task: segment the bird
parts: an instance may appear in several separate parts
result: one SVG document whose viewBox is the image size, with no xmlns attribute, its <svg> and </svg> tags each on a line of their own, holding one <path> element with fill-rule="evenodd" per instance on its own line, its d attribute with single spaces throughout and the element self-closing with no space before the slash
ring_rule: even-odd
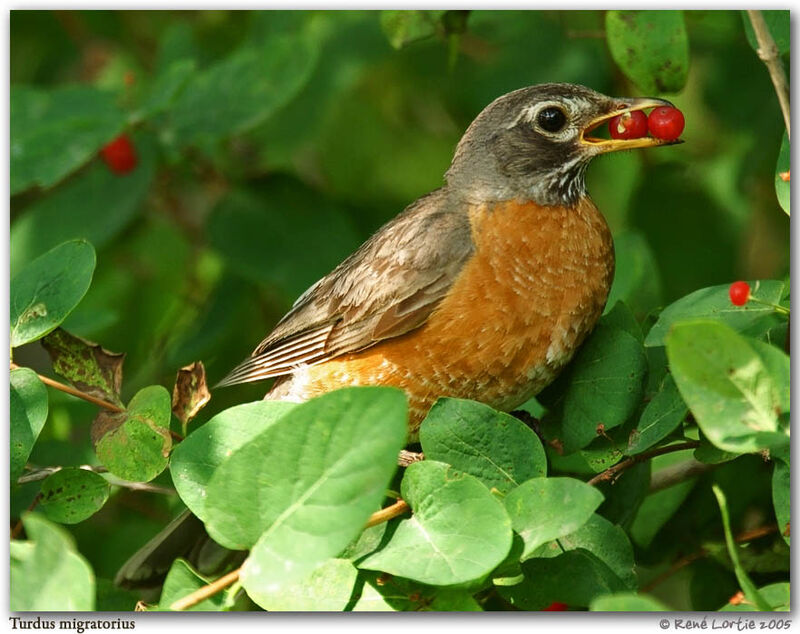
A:
<svg viewBox="0 0 800 634">
<path fill-rule="evenodd" d="M 590 134 L 618 114 L 673 104 L 657 98 L 611 98 L 581 85 L 550 83 L 521 88 L 495 99 L 476 117 L 459 142 L 442 187 L 418 199 L 380 229 L 341 264 L 307 290 L 249 356 L 216 386 L 220 387 L 276 378 L 265 399 L 301 402 L 340 387 L 383 384 L 403 389 L 409 400 L 409 439 L 414 440 L 429 408 L 441 396 L 476 400 L 506 412 L 529 400 L 556 378 L 594 327 L 605 306 L 614 273 L 614 246 L 608 224 L 585 190 L 585 172 L 592 158 L 609 152 L 677 143 L 657 138 L 603 139 Z"/>
<path fill-rule="evenodd" d="M 362 385 L 395 386 L 405 391 L 409 402 L 409 442 L 414 442 L 428 410 L 439 397 L 469 398 L 511 412 L 554 380 L 595 326 L 605 306 L 614 273 L 614 242 L 606 221 L 585 190 L 585 172 L 592 158 L 609 152 L 666 145 L 681 141 L 652 138 L 606 139 L 591 134 L 618 114 L 673 104 L 658 98 L 611 98 L 582 85 L 549 83 L 521 88 L 497 98 L 480 112 L 458 143 L 442 187 L 418 199 L 381 228 L 341 264 L 307 290 L 245 361 L 232 370 L 216 387 L 276 379 L 264 398 L 300 402 L 339 388 Z M 128 560 L 115 577 L 118 586 L 143 588 L 163 578 L 173 558 L 206 549 L 208 560 L 229 562 L 221 548 L 191 537 L 203 532 L 202 522 L 186 511 Z"/>
</svg>

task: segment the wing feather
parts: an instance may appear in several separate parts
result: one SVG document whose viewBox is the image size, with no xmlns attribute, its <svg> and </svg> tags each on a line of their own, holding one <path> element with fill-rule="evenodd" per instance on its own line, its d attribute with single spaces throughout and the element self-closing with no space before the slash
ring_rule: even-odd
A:
<svg viewBox="0 0 800 634">
<path fill-rule="evenodd" d="M 289 374 L 299 367 L 316 364 L 338 356 L 366 348 L 380 341 L 401 335 L 421 326 L 440 303 L 474 252 L 469 219 L 460 206 L 451 202 L 445 190 L 441 189 L 419 200 L 383 227 L 331 273 L 309 288 L 246 361 L 238 366 L 221 382 L 220 386 L 253 381 Z"/>
</svg>

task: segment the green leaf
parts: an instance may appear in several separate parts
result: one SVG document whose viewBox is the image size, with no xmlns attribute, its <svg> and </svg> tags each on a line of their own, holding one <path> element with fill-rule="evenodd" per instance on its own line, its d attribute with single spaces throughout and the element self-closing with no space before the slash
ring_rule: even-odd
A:
<svg viewBox="0 0 800 634">
<path fill-rule="evenodd" d="M 641 612 L 670 611 L 670 609 L 659 601 L 646 595 L 641 595 L 633 593 L 618 593 L 610 595 L 600 596 L 593 600 L 590 605 L 590 611 L 609 612 Z"/>
<path fill-rule="evenodd" d="M 431 585 L 452 585 L 477 580 L 487 574 L 503 560 L 509 551 L 512 539 L 510 520 L 501 503 L 475 477 L 460 472 L 442 463 L 426 460 L 407 467 L 401 486 L 401 495 L 413 510 L 412 518 L 402 521 L 386 546 L 360 563 L 361 568 L 379 570 Z"/>
<path fill-rule="evenodd" d="M 689 63 L 689 44 L 682 11 L 653 10 L 647 11 L 614 11 L 606 12 L 606 37 L 612 57 L 625 75 L 647 94 L 681 91 L 686 83 Z"/>
<path fill-rule="evenodd" d="M 48 412 L 48 398 L 47 389 L 32 370 L 25 368 L 11 369 L 10 376 L 10 478 L 13 485 L 21 474 L 47 418 Z"/>
<path fill-rule="evenodd" d="M 55 329 L 77 305 L 88 290 L 95 267 L 95 251 L 91 244 L 83 240 L 74 240 L 61 244 L 35 259 L 11 279 L 10 293 L 11 347 L 16 347 L 36 340 Z"/>
<path fill-rule="evenodd" d="M 165 580 L 159 602 L 159 610 L 169 610 L 172 603 L 188 595 L 212 581 L 200 575 L 185 559 L 179 558 L 173 562 Z M 218 593 L 189 608 L 190 611 L 222 611 L 225 595 L 222 593 Z"/>
<path fill-rule="evenodd" d="M 11 544 L 10 585 L 10 608 L 12 612 L 35 611 L 93 611 L 95 606 L 95 577 L 90 565 L 76 550 L 73 539 L 64 529 L 33 513 L 25 513 L 22 519 L 29 541 L 23 542 L 13 540 Z"/>
<path fill-rule="evenodd" d="M 404 578 L 361 570 L 359 574 L 359 579 L 356 585 L 355 602 L 351 610 L 355 612 L 394 611 L 410 612 L 415 611 L 481 611 L 481 607 L 475 600 L 468 590 L 445 588 L 424 585 Z"/>
<path fill-rule="evenodd" d="M 214 473 L 229 456 L 255 438 L 295 407 L 294 403 L 278 401 L 259 401 L 236 406 L 219 413 L 180 442 L 173 451 L 170 463 L 170 475 L 181 499 L 202 521 L 208 521 L 209 517 L 206 508 L 207 486 Z"/>
<path fill-rule="evenodd" d="M 35 201 L 12 220 L 10 232 L 10 265 L 12 272 L 63 241 L 80 238 L 90 241 L 96 249 L 100 249 L 121 233 L 143 209 L 143 204 L 152 184 L 155 171 L 155 148 L 151 139 L 142 135 L 133 135 L 139 165 L 131 172 L 122 176 L 113 173 L 104 162 L 97 161 L 68 182 Z"/>
<path fill-rule="evenodd" d="M 433 36 L 439 30 L 443 30 L 440 20 L 447 11 L 439 10 L 383 10 L 380 16 L 381 27 L 393 48 L 400 49 L 409 43 Z"/>
<path fill-rule="evenodd" d="M 143 103 L 133 116 L 136 121 L 146 119 L 171 108 L 179 96 L 196 74 L 196 65 L 194 60 L 188 59 L 177 59 L 160 72 L 149 88 L 149 92 Z"/>
<path fill-rule="evenodd" d="M 666 437 L 680 425 L 687 413 L 688 409 L 671 375 L 666 374 L 660 389 L 644 409 L 635 430 L 630 435 L 627 448 L 625 453 L 629 455 L 635 455 L 653 446 Z"/>
<path fill-rule="evenodd" d="M 642 344 L 627 332 L 616 328 L 600 326 L 578 352 L 569 369 L 549 388 L 539 396 L 540 401 L 553 410 L 550 415 L 561 422 L 561 431 L 553 431 L 562 441 L 564 453 L 568 454 L 589 444 L 598 434 L 598 425 L 602 424 L 607 431 L 622 424 L 631 416 L 640 402 L 647 369 L 647 361 Z"/>
<path fill-rule="evenodd" d="M 599 514 L 594 514 L 579 528 L 570 534 L 559 538 L 555 545 L 550 544 L 554 549 L 569 551 L 581 549 L 591 553 L 607 566 L 625 586 L 629 591 L 637 588 L 637 580 L 635 570 L 636 565 L 631 544 L 623 528 L 611 522 Z"/>
<path fill-rule="evenodd" d="M 54 371 L 67 379 L 82 392 L 119 405 L 121 404 L 120 395 L 122 380 L 122 367 L 125 357 L 125 353 L 114 353 L 106 350 L 97 344 L 73 335 L 59 327 L 44 338 L 41 343 L 51 356 Z"/>
<path fill-rule="evenodd" d="M 582 549 L 568 551 L 551 558 L 532 558 L 522 564 L 523 580 L 514 586 L 497 586 L 498 593 L 516 608 L 524 610 L 541 610 L 555 601 L 562 602 L 572 607 L 588 607 L 596 597 L 604 595 L 629 591 L 626 586 L 609 567 L 593 554 Z"/>
<path fill-rule="evenodd" d="M 125 124 L 125 113 L 116 106 L 114 93 L 87 86 L 76 86 L 48 89 L 13 86 L 10 95 L 10 127 L 11 131 L 10 152 L 10 188 L 13 195 L 31 186 L 50 187 L 93 157 L 98 150 L 121 132 Z"/>
<path fill-rule="evenodd" d="M 467 400 L 443 398 L 436 402 L 421 425 L 419 436 L 426 459 L 447 463 L 459 470 L 475 476 L 490 488 L 505 494 L 530 478 L 545 476 L 547 468 L 546 457 L 541 442 L 533 431 L 513 416 L 496 411 L 487 405 Z"/>
<path fill-rule="evenodd" d="M 258 46 L 247 41 L 226 58 L 194 76 L 169 109 L 165 133 L 167 139 L 181 145 L 196 145 L 207 148 L 221 139 L 256 127 L 293 98 L 306 83 L 318 60 L 320 36 L 309 31 L 302 36 L 274 35 Z"/>
<path fill-rule="evenodd" d="M 72 467 L 68 467 L 53 473 L 44 480 L 41 487 L 41 498 L 40 505 L 45 514 L 50 520 L 64 524 L 76 524 L 90 517 L 103 507 L 109 496 L 110 487 L 107 481 L 99 475 L 88 470 Z"/>
<path fill-rule="evenodd" d="M 243 567 L 241 581 L 247 593 L 258 596 L 302 579 L 324 561 L 337 555 L 362 531 L 370 514 L 378 508 L 396 465 L 397 454 L 406 440 L 407 408 L 404 393 L 394 388 L 362 387 L 337 390 L 299 405 L 235 452 L 216 469 L 207 486 L 206 527 L 214 540 L 232 549 L 253 548 Z"/>
<path fill-rule="evenodd" d="M 524 541 L 524 550 L 519 560 L 528 559 L 538 547 L 550 541 L 573 532 L 586 522 L 603 501 L 603 495 L 595 488 L 577 479 L 563 477 L 531 479 L 513 490 L 504 500 L 506 510 L 510 517 L 513 530 L 521 536 Z"/>
<path fill-rule="evenodd" d="M 790 537 L 788 533 L 790 527 L 791 513 L 790 515 L 791 501 L 791 479 L 790 466 L 787 454 L 787 461 L 775 459 L 772 480 L 772 495 L 774 508 L 779 531 L 788 545 L 790 543 Z"/>
<path fill-rule="evenodd" d="M 748 600 L 761 611 L 770 611 L 770 606 L 761 595 L 751 580 L 742 566 L 739 559 L 737 547 L 734 541 L 730 526 L 726 497 L 719 486 L 714 484 L 712 488 L 720 509 L 727 548 L 730 557 L 734 567 L 734 571 L 741 588 Z"/>
<path fill-rule="evenodd" d="M 328 272 L 358 246 L 358 239 L 344 209 L 329 199 L 286 177 L 274 178 L 258 189 L 234 191 L 217 205 L 209 220 L 208 229 L 212 244 L 235 271 L 256 282 L 275 285 L 289 297 L 295 297 Z M 292 235 L 302 235 L 303 248 L 298 249 L 297 244 L 285 238 Z"/>
<path fill-rule="evenodd" d="M 695 478 L 650 494 L 643 500 L 631 525 L 629 531 L 632 541 L 641 548 L 648 548 L 662 527 L 675 513 L 691 492 L 695 484 Z"/>
<path fill-rule="evenodd" d="M 689 406 L 705 436 L 717 447 L 726 451 L 742 453 L 786 446 L 789 441 L 788 417 L 789 395 L 789 357 L 778 349 L 742 336 L 723 323 L 707 321 L 694 321 L 676 324 L 669 335 L 666 348 L 672 374 L 684 400 Z"/>
<path fill-rule="evenodd" d="M 130 401 L 126 411 L 118 414 L 101 411 L 93 423 L 92 434 L 97 456 L 110 472 L 123 479 L 136 482 L 150 481 L 163 471 L 167 464 L 169 452 L 172 445 L 169 429 L 171 401 L 168 391 L 162 386 L 154 385 L 143 388 Z"/>
<path fill-rule="evenodd" d="M 788 133 L 784 132 L 776 167 L 775 176 L 775 190 L 778 201 L 782 209 L 789 215 L 790 213 L 790 195 L 791 191 L 790 180 L 790 143 Z"/>
<path fill-rule="evenodd" d="M 790 26 L 790 11 L 786 10 L 762 10 L 761 13 L 768 29 L 777 47 L 780 54 L 787 54 L 790 50 L 791 39 Z M 744 23 L 745 33 L 749 44 L 755 52 L 760 48 L 747 11 L 741 12 Z"/>
<path fill-rule="evenodd" d="M 676 323 L 692 319 L 709 319 L 719 321 L 740 332 L 749 332 L 757 328 L 760 323 L 768 323 L 770 328 L 774 324 L 766 318 L 774 317 L 774 310 L 769 306 L 752 301 L 741 307 L 734 306 L 730 300 L 729 293 L 730 283 L 697 290 L 671 304 L 661 312 L 658 320 L 649 332 L 645 340 L 645 346 L 663 346 L 671 329 Z M 778 304 L 785 288 L 783 282 L 776 280 L 750 281 L 751 295 L 764 302 Z"/>
<path fill-rule="evenodd" d="M 791 610 L 791 595 L 789 582 L 780 582 L 764 586 L 758 589 L 758 593 L 762 596 L 765 602 L 769 604 L 771 611 L 785 611 L 787 612 Z M 751 602 L 746 600 L 736 605 L 728 603 L 719 610 L 724 612 L 733 611 L 759 611 L 759 608 Z"/>
<path fill-rule="evenodd" d="M 351 562 L 343 559 L 328 559 L 302 580 L 280 586 L 273 591 L 248 589 L 249 596 L 260 606 L 269 611 L 287 611 L 306 612 L 321 611 L 330 612 L 343 611 L 350 601 L 358 572 Z"/>
</svg>

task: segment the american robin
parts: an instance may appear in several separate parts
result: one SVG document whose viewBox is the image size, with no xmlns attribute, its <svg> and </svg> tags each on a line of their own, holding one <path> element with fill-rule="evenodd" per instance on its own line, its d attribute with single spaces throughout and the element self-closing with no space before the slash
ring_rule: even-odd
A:
<svg viewBox="0 0 800 634">
<path fill-rule="evenodd" d="M 585 191 L 584 174 L 590 160 L 601 153 L 674 143 L 647 137 L 627 140 L 595 138 L 589 133 L 617 114 L 671 104 L 659 99 L 610 98 L 584 87 L 568 84 L 545 84 L 516 90 L 495 100 L 478 115 L 458 144 L 443 187 L 417 200 L 382 228 L 332 272 L 308 289 L 247 360 L 232 371 L 218 386 L 278 378 L 265 398 L 302 401 L 337 388 L 355 385 L 388 385 L 403 388 L 409 397 L 410 435 L 413 440 L 429 407 L 440 395 L 474 399 L 502 410 L 511 410 L 545 387 L 568 362 L 602 313 L 613 277 L 614 255 L 612 238 L 606 222 Z M 117 574 L 117 583 L 127 587 L 149 585 L 165 574 L 172 559 L 204 544 L 186 537 L 203 530 L 201 521 L 186 512 L 130 559 Z"/>
<path fill-rule="evenodd" d="M 618 114 L 672 104 L 660 99 L 611 98 L 582 86 L 551 83 L 524 88 L 497 98 L 478 115 L 458 144 L 443 187 L 417 200 L 383 227 L 332 272 L 308 289 L 249 357 L 220 382 L 219 386 L 278 378 L 265 398 L 300 402 L 337 388 L 356 385 L 386 385 L 404 388 L 409 400 L 410 432 L 413 440 L 429 407 L 440 395 L 472 399 L 509 412 L 548 385 L 568 362 L 594 326 L 605 305 L 615 269 L 612 237 L 604 218 L 585 191 L 584 172 L 593 157 L 612 151 L 675 143 L 648 137 L 625 140 L 592 138 L 591 131 Z"/>
</svg>

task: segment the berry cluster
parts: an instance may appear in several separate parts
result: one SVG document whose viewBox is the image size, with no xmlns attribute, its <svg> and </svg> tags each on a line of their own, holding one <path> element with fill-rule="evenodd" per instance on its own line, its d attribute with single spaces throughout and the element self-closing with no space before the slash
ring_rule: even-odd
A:
<svg viewBox="0 0 800 634">
<path fill-rule="evenodd" d="M 642 111 L 625 112 L 609 120 L 609 131 L 612 139 L 634 139 L 644 137 L 647 133 L 656 138 L 670 141 L 678 139 L 684 128 L 685 122 L 683 114 L 678 109 L 668 106 L 656 107 L 647 117 Z"/>
</svg>

